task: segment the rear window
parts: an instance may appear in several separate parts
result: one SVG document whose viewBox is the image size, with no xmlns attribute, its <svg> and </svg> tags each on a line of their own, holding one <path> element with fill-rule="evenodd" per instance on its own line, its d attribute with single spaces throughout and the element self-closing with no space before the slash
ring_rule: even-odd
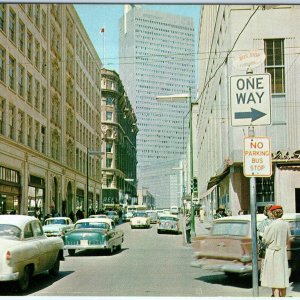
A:
<svg viewBox="0 0 300 300">
<path fill-rule="evenodd" d="M 98 222 L 82 222 L 77 224 L 76 223 L 76 227 L 75 229 L 91 228 L 92 229 L 96 228 L 99 229 L 109 229 L 109 224 L 102 222 L 96 223 Z"/>
<path fill-rule="evenodd" d="M 4 224 L 0 224 L 0 237 L 3 238 L 20 239 L 21 235 L 21 229 L 13 225 Z"/>
<path fill-rule="evenodd" d="M 211 232 L 212 235 L 217 236 L 225 235 L 228 236 L 244 236 L 248 235 L 249 229 L 249 223 L 247 222 L 218 222 L 213 225 Z"/>
<path fill-rule="evenodd" d="M 289 222 L 290 226 L 291 235 L 296 236 L 300 236 L 300 221 L 291 221 Z"/>
<path fill-rule="evenodd" d="M 173 217 L 169 216 L 171 217 L 165 216 L 167 217 L 160 217 L 160 220 L 165 221 L 177 221 L 177 219 Z"/>
</svg>

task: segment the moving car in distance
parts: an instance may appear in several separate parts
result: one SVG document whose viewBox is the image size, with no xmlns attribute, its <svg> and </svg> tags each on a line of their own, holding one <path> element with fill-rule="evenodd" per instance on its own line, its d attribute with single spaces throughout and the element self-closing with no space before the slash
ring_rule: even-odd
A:
<svg viewBox="0 0 300 300">
<path fill-rule="evenodd" d="M 146 210 L 146 212 L 148 215 L 150 219 L 150 224 L 156 224 L 158 219 L 158 215 L 156 211 L 157 210 Z"/>
<path fill-rule="evenodd" d="M 107 217 L 113 220 L 115 224 L 118 224 L 119 222 L 119 216 L 117 212 L 115 211 L 107 211 L 106 216 L 107 214 Z"/>
<path fill-rule="evenodd" d="M 137 228 L 150 228 L 150 218 L 146 212 L 147 211 L 136 211 L 133 215 L 133 216 L 130 221 L 130 225 L 132 229 Z"/>
<path fill-rule="evenodd" d="M 111 254 L 116 250 L 121 250 L 122 244 L 124 240 L 124 233 L 121 229 L 116 229 L 114 221 L 109 218 L 87 218 L 78 220 L 75 224 L 74 230 L 70 232 L 65 235 L 65 244 L 64 249 L 68 250 L 69 255 L 72 256 L 75 254 L 76 250 L 85 250 L 98 249 L 105 250 Z"/>
<path fill-rule="evenodd" d="M 0 215 L 0 281 L 16 281 L 20 290 L 23 291 L 27 290 L 32 277 L 47 270 L 52 275 L 57 276 L 59 273 L 60 261 L 64 260 L 63 253 L 63 240 L 59 237 L 48 238 L 44 233 L 41 223 L 37 218 L 29 216 L 19 215 Z"/>
<path fill-rule="evenodd" d="M 58 236 L 64 238 L 65 233 L 74 229 L 74 225 L 72 221 L 69 217 L 52 217 L 47 219 L 46 218 L 43 228 L 44 233 L 49 237 Z"/>
<path fill-rule="evenodd" d="M 194 256 L 195 260 L 191 262 L 191 266 L 213 271 L 222 272 L 229 276 L 235 275 L 250 274 L 252 271 L 252 257 L 251 234 L 251 215 L 240 215 L 221 218 L 214 220 L 213 224 L 208 235 L 204 236 L 198 236 L 192 239 L 192 244 L 194 251 Z M 289 263 L 292 269 L 292 274 L 299 271 L 300 256 L 299 252 L 300 248 L 300 213 L 286 213 L 281 217 L 290 224 L 291 234 L 289 245 L 287 249 L 288 253 Z M 256 214 L 257 224 L 267 217 L 262 214 Z M 258 263 L 259 270 L 261 265 L 261 261 L 259 258 Z"/>
<path fill-rule="evenodd" d="M 104 214 L 97 214 L 93 215 L 90 215 L 89 218 L 108 218 L 108 216 Z"/>
<path fill-rule="evenodd" d="M 179 222 L 179 218 L 177 216 L 169 214 L 162 214 L 164 215 L 160 215 L 160 216 L 157 223 L 157 233 L 174 233 L 178 234 L 181 233 L 180 228 Z"/>
<path fill-rule="evenodd" d="M 178 215 L 179 214 L 179 210 L 178 206 L 171 206 L 170 209 L 170 213 L 176 215 Z"/>
</svg>

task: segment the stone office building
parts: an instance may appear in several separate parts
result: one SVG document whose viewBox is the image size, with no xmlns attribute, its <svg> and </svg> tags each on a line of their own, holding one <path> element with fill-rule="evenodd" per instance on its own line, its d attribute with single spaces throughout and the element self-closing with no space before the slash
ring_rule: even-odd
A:
<svg viewBox="0 0 300 300">
<path fill-rule="evenodd" d="M 101 205 L 101 157 L 89 154 L 88 149 L 101 149 L 100 83 L 101 71 L 101 62 L 73 6 L 60 4 L 0 4 L 0 206 L 0 213 L 15 212 L 21 214 L 44 215 L 51 212 L 57 212 L 61 215 L 67 215 L 78 208 L 86 211 L 91 208 L 96 209 Z M 89 184 L 87 188 L 87 177 Z"/>
</svg>

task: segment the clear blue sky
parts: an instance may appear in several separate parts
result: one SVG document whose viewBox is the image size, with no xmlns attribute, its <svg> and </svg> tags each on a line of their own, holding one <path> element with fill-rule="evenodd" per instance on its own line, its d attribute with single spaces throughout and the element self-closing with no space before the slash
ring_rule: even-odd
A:
<svg viewBox="0 0 300 300">
<path fill-rule="evenodd" d="M 118 62 L 118 51 L 119 27 L 118 29 L 119 20 L 123 14 L 124 4 L 75 4 L 75 8 L 102 62 L 105 57 L 104 64 L 105 67 L 113 70 L 119 71 Z M 195 31 L 195 51 L 197 46 L 197 39 L 200 10 L 200 5 L 179 4 L 177 5 L 156 5 L 152 4 L 150 5 L 144 5 L 145 8 L 154 10 L 158 10 L 174 14 L 186 16 L 194 17 Z M 100 32 L 100 28 L 104 27 L 105 29 L 104 37 Z M 105 53 L 103 52 L 105 47 Z"/>
</svg>

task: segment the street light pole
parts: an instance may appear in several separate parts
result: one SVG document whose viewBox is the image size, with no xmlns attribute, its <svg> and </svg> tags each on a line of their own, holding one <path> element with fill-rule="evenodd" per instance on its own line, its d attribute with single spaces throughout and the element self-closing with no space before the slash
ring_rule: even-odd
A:
<svg viewBox="0 0 300 300">
<path fill-rule="evenodd" d="M 87 175 L 86 182 L 87 186 L 86 199 L 87 199 L 86 202 L 86 217 L 88 217 L 88 204 L 89 188 L 89 149 L 87 146 L 87 162 L 86 169 Z"/>
<path fill-rule="evenodd" d="M 190 144 L 190 170 L 191 190 L 191 237 L 194 237 L 195 235 L 195 222 L 194 213 L 193 194 L 194 190 L 193 181 L 193 139 L 192 120 L 192 107 L 191 92 L 191 88 L 189 88 L 189 124 Z"/>
</svg>

